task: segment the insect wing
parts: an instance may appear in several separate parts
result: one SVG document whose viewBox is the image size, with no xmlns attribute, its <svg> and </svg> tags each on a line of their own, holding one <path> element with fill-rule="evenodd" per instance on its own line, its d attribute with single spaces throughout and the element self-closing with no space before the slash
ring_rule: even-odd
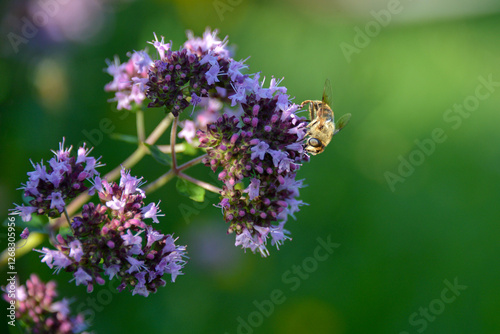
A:
<svg viewBox="0 0 500 334">
<path fill-rule="evenodd" d="M 332 102 L 333 91 L 332 88 L 331 83 L 329 79 L 326 79 L 325 82 L 323 94 L 322 99 L 323 104 L 328 104 L 326 105 L 331 106 Z"/>
<path fill-rule="evenodd" d="M 319 118 L 322 124 L 326 121 L 329 120 L 333 120 L 333 111 L 332 113 L 331 108 L 332 92 L 331 83 L 329 79 L 326 79 L 323 93 L 321 106 L 317 112 Z"/>
<path fill-rule="evenodd" d="M 349 113 L 340 117 L 335 124 L 336 132 L 340 131 L 343 127 L 345 127 L 349 121 L 351 117 L 351 114 Z"/>
</svg>

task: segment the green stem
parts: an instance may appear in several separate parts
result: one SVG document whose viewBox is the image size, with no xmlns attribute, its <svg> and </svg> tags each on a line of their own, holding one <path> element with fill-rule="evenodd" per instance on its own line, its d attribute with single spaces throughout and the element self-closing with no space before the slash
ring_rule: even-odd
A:
<svg viewBox="0 0 500 334">
<path fill-rule="evenodd" d="M 175 147 L 177 132 L 177 127 L 178 117 L 175 117 L 172 124 L 170 140 L 171 151 L 172 161 L 172 170 L 174 170 L 174 173 L 177 173 L 177 167 L 176 154 Z"/>
<path fill-rule="evenodd" d="M 143 188 L 146 193 L 150 193 L 160 188 L 168 182 L 182 171 L 191 167 L 201 162 L 208 154 L 204 154 L 185 163 L 179 166 L 175 170 L 173 167 L 169 171 L 158 178 Z"/>
<path fill-rule="evenodd" d="M 70 224 L 70 218 L 67 211 L 66 206 L 64 209 L 64 214 L 67 220 L 68 224 Z"/>
<path fill-rule="evenodd" d="M 220 194 L 221 189 L 203 181 L 194 178 L 181 172 L 201 162 L 208 154 L 203 154 L 177 167 L 176 151 L 180 151 L 182 144 L 176 145 L 177 126 L 178 118 L 174 118 L 171 113 L 165 117 L 145 140 L 143 135 L 144 125 L 142 110 L 137 114 L 137 129 L 139 142 L 153 145 L 173 122 L 171 131 L 169 153 L 172 153 L 172 169 L 144 188 L 146 193 L 150 193 L 161 187 L 172 179 L 177 176 L 195 184 L 209 191 Z M 88 201 L 90 197 L 86 191 L 74 199 L 65 209 L 64 216 L 50 222 L 49 227 L 49 237 L 54 245 L 56 243 L 55 236 L 55 232 L 60 228 L 70 223 L 70 217 Z M 103 178 L 112 181 L 119 177 L 122 168 L 131 168 L 141 160 L 148 152 L 147 146 L 140 144 L 138 148 L 121 164 L 108 173 Z M 44 241 L 44 235 L 39 233 L 31 233 L 27 241 L 23 240 L 18 241 L 17 244 L 20 248 L 15 252 L 19 257 L 30 251 Z M 6 249 L 0 255 L 0 268 L 6 265 L 9 257 Z"/>
<path fill-rule="evenodd" d="M 171 145 L 157 145 L 157 148 L 162 152 L 167 154 L 171 154 L 171 151 L 172 149 Z M 176 144 L 175 146 L 175 150 L 177 153 L 179 152 L 183 152 L 187 149 L 186 148 L 185 144 Z"/>
<path fill-rule="evenodd" d="M 144 187 L 144 191 L 149 194 L 155 191 L 160 188 L 167 183 L 173 178 L 176 176 L 174 169 L 170 169 L 170 170 L 151 183 Z"/>
<path fill-rule="evenodd" d="M 179 172 L 178 175 L 178 177 L 182 178 L 199 186 L 209 191 L 219 194 L 223 191 L 223 189 L 216 187 L 210 184 L 205 182 L 191 177 L 183 173 Z"/>
<path fill-rule="evenodd" d="M 126 168 L 130 168 L 137 164 L 148 152 L 148 148 L 141 144 L 130 156 L 119 165 L 103 177 L 109 181 L 115 180 L 119 177 L 122 166 Z M 173 117 L 170 112 L 157 126 L 144 142 L 153 145 L 169 127 L 173 119 Z M 68 217 L 72 217 L 90 198 L 87 191 L 78 196 L 66 206 L 67 221 L 70 222 Z M 38 236 L 33 238 L 31 233 L 28 244 L 31 249 L 39 245 L 43 240 L 42 234 L 35 234 Z M 53 222 L 50 227 L 55 231 L 67 224 L 64 218 L 60 217 Z M 0 266 L 4 266 L 4 258 L 7 259 L 6 255 L 2 253 L 0 256 Z M 26 246 L 22 247 L 22 254 L 24 254 Z"/>
<path fill-rule="evenodd" d="M 103 177 L 110 181 L 117 179 L 120 175 L 122 167 L 126 168 L 130 168 L 137 164 L 149 151 L 147 147 L 143 145 L 140 145 L 126 160 L 116 167 L 110 172 Z M 173 118 L 170 112 L 157 126 L 144 142 L 152 146 L 161 136 L 171 124 Z"/>
<path fill-rule="evenodd" d="M 137 136 L 139 145 L 144 142 L 145 138 L 145 132 L 144 117 L 144 113 L 142 109 L 138 109 L 136 112 L 137 133 Z"/>
<path fill-rule="evenodd" d="M 191 160 L 178 167 L 177 169 L 179 172 L 183 170 L 187 169 L 201 162 L 202 162 L 202 160 L 208 156 L 208 154 L 204 154 L 200 156 Z"/>
<path fill-rule="evenodd" d="M 173 116 L 170 112 L 157 126 L 153 131 L 148 137 L 145 142 L 151 145 L 155 143 L 171 124 L 173 119 L 175 118 Z"/>
</svg>

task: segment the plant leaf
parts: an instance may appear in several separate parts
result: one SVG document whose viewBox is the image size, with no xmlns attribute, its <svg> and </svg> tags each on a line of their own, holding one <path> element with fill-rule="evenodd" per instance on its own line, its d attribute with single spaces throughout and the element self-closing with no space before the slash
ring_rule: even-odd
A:
<svg viewBox="0 0 500 334">
<path fill-rule="evenodd" d="M 178 178 L 176 183 L 176 187 L 179 192 L 180 193 L 187 196 L 191 199 L 197 202 L 203 202 L 204 200 L 205 193 L 205 189 L 195 184 L 184 179 Z"/>
<path fill-rule="evenodd" d="M 154 159 L 158 162 L 163 165 L 170 166 L 172 165 L 172 159 L 170 155 L 163 152 L 159 150 L 159 149 L 156 145 L 152 145 L 144 143 L 144 144 L 150 151 Z"/>
<path fill-rule="evenodd" d="M 122 141 L 128 143 L 135 144 L 139 143 L 138 142 L 137 136 L 127 135 L 126 134 L 112 133 L 111 135 L 110 133 L 110 138 L 116 140 Z"/>
<path fill-rule="evenodd" d="M 180 153 L 182 154 L 189 155 L 191 156 L 196 154 L 197 152 L 197 151 L 196 147 L 186 142 L 183 143 L 184 149 L 184 151 Z"/>
</svg>

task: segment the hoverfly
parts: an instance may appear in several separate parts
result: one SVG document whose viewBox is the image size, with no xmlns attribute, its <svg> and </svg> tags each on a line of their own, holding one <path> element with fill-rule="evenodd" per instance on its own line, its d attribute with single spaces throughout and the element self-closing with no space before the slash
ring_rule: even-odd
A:
<svg viewBox="0 0 500 334">
<path fill-rule="evenodd" d="M 305 104 L 309 104 L 309 112 L 311 121 L 307 126 L 308 130 L 307 139 L 305 146 L 305 150 L 309 153 L 315 155 L 323 152 L 325 148 L 329 143 L 334 135 L 342 129 L 348 122 L 351 116 L 350 113 L 343 115 L 336 123 L 334 119 L 334 114 L 330 106 L 331 104 L 331 94 L 332 90 L 330 81 L 326 78 L 322 99 L 321 101 L 317 100 L 307 100 L 302 102 L 300 106 L 302 108 Z"/>
</svg>

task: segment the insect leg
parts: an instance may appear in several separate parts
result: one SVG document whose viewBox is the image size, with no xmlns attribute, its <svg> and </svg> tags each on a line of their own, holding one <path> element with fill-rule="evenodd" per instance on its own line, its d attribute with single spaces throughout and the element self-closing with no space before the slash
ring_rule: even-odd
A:
<svg viewBox="0 0 500 334">
<path fill-rule="evenodd" d="M 310 121 L 314 120 L 316 118 L 315 107 L 315 101 L 311 100 L 305 100 L 307 101 L 303 101 L 300 106 L 301 108 L 305 105 L 303 104 L 309 104 L 308 109 L 310 116 Z"/>
</svg>

